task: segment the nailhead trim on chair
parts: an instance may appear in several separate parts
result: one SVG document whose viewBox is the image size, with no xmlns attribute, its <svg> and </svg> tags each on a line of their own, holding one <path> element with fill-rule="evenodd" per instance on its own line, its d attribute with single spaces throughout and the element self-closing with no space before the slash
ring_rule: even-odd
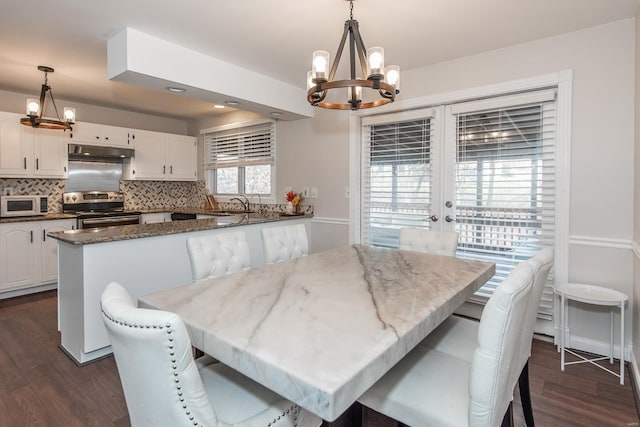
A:
<svg viewBox="0 0 640 427">
<path fill-rule="evenodd" d="M 182 395 L 178 369 L 177 368 L 173 343 L 171 326 L 170 322 L 165 325 L 145 325 L 131 324 L 125 321 L 115 319 L 105 312 L 101 305 L 101 310 L 105 317 L 112 322 L 126 327 L 135 328 L 148 329 L 152 328 L 161 330 L 165 328 L 168 336 L 169 346 L 168 345 L 170 358 L 172 365 L 174 380 L 179 398 L 180 402 L 182 402 L 182 407 L 189 419 L 195 427 L 202 425 L 196 421 L 189 408 L 184 402 Z"/>
<path fill-rule="evenodd" d="M 184 402 L 183 394 L 176 363 L 173 341 L 172 332 L 170 322 L 163 326 L 164 325 L 147 325 L 129 324 L 129 322 L 115 319 L 105 312 L 101 305 L 101 310 L 105 317 L 112 322 L 120 325 L 132 328 L 150 329 L 150 328 L 163 330 L 162 329 L 167 328 L 168 339 L 169 343 L 169 354 L 171 358 L 172 368 L 178 396 L 186 415 L 188 416 L 190 421 L 192 421 L 194 426 L 201 426 L 195 419 L 188 407 Z M 265 427 L 273 427 L 281 418 L 284 419 L 288 414 L 292 413 L 294 427 L 297 427 L 297 416 L 298 418 L 300 408 L 294 404 L 271 422 Z"/>
</svg>

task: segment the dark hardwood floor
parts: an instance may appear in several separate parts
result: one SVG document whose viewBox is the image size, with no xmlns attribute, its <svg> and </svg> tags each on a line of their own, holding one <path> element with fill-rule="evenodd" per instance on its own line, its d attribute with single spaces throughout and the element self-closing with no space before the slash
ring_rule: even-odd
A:
<svg viewBox="0 0 640 427">
<path fill-rule="evenodd" d="M 114 361 L 111 357 L 80 367 L 74 364 L 58 347 L 56 293 L 52 291 L 34 295 L 0 301 L 0 427 L 33 426 L 129 426 L 128 416 Z M 533 405 L 537 426 L 639 426 L 639 420 L 628 373 L 624 386 L 620 386 L 615 377 L 589 365 L 570 366 L 564 374 L 559 371 L 559 356 L 552 344 L 535 340 L 530 366 Z M 370 411 L 364 411 L 363 420 L 367 427 L 396 426 L 395 422 Z M 517 391 L 514 409 L 516 426 L 524 426 Z"/>
</svg>

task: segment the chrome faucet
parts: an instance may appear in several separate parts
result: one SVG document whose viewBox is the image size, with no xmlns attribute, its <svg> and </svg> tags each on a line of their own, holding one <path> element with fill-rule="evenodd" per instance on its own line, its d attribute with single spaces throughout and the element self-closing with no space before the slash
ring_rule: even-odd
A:
<svg viewBox="0 0 640 427">
<path fill-rule="evenodd" d="M 249 200 L 244 194 L 240 194 L 239 196 L 244 198 L 244 201 L 242 200 L 238 197 L 231 198 L 230 201 L 232 201 L 236 200 L 241 203 L 244 211 L 249 211 L 249 204 L 250 204 Z"/>
</svg>

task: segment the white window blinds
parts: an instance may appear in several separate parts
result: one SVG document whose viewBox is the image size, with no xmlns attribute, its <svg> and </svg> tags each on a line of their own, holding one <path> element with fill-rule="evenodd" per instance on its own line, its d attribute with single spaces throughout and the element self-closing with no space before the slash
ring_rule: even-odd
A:
<svg viewBox="0 0 640 427">
<path fill-rule="evenodd" d="M 456 158 L 455 174 L 456 188 L 456 230 L 460 233 L 458 249 L 458 256 L 496 262 L 496 275 L 476 293 L 476 299 L 485 300 L 518 263 L 531 257 L 544 246 L 554 246 L 555 216 L 555 101 L 545 102 L 480 111 L 457 113 Z M 544 292 L 539 312 L 544 317 L 551 318 L 553 298 L 552 283 L 549 282 Z"/>
<path fill-rule="evenodd" d="M 399 115 L 388 115 L 363 119 L 363 130 L 361 223 L 361 234 L 363 243 L 383 247 L 397 248 L 400 228 L 408 226 L 424 226 L 426 218 L 431 210 L 432 174 L 432 113 L 431 109 L 404 113 Z"/>
<path fill-rule="evenodd" d="M 275 160 L 275 131 L 276 127 L 274 121 L 267 122 L 204 133 L 205 151 L 205 164 L 207 169 L 248 166 L 253 165 L 272 165 Z"/>
</svg>

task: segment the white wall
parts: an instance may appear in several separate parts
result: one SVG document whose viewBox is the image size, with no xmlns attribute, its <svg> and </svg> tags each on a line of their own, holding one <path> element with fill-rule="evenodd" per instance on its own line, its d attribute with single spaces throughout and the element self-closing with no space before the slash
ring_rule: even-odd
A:
<svg viewBox="0 0 640 427">
<path fill-rule="evenodd" d="M 612 287 L 631 295 L 633 291 L 633 260 L 631 244 L 633 230 L 634 126 L 634 95 L 635 19 L 629 19 L 609 24 L 417 69 L 403 71 L 401 99 L 419 98 L 480 86 L 533 77 L 570 69 L 574 70 L 571 164 L 569 279 Z M 348 215 L 343 192 L 348 180 L 349 136 L 347 126 L 348 112 L 318 110 L 314 119 L 283 123 L 278 126 L 279 165 L 301 162 L 278 173 L 279 185 L 317 185 L 320 190 L 316 215 L 346 219 Z M 575 343 L 600 352 L 608 339 L 605 314 L 572 307 L 570 317 Z M 339 233 L 320 235 L 324 248 L 339 244 Z M 632 314 L 631 305 L 627 310 L 627 330 L 631 332 Z"/>
</svg>

